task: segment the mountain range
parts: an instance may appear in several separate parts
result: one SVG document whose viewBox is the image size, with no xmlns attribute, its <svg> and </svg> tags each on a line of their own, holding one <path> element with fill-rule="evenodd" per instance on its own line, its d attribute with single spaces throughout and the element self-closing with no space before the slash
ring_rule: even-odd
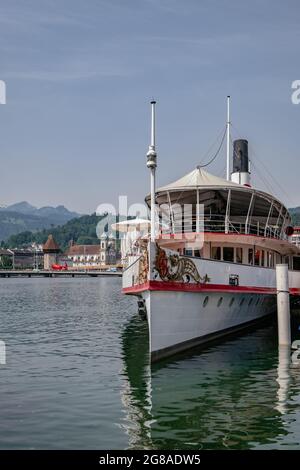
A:
<svg viewBox="0 0 300 470">
<path fill-rule="evenodd" d="M 25 201 L 24 201 L 5 207 L 0 207 L 0 241 L 8 239 L 11 236 L 26 231 L 30 231 L 34 232 L 39 230 L 62 225 L 72 219 L 80 216 L 78 213 L 70 211 L 62 205 L 56 207 L 48 206 L 38 208 Z"/>
</svg>

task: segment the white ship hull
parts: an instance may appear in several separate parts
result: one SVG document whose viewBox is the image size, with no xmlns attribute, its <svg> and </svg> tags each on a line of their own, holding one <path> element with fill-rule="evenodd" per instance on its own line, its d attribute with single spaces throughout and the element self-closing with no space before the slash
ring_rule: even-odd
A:
<svg viewBox="0 0 300 470">
<path fill-rule="evenodd" d="M 138 295 L 140 302 L 140 309 L 146 313 L 149 327 L 149 343 L 152 360 L 161 358 L 245 328 L 271 314 L 276 312 L 276 278 L 275 269 L 198 258 L 182 257 L 170 250 L 158 248 L 155 244 L 149 244 L 149 254 L 141 257 L 131 264 L 123 274 L 123 293 Z M 300 272 L 289 272 L 290 279 L 291 293 L 299 293 L 300 277 Z M 180 279 L 174 276 L 179 265 L 181 270 Z"/>
<path fill-rule="evenodd" d="M 186 292 L 148 291 L 141 294 L 145 300 L 149 330 L 150 351 L 153 361 L 197 345 L 203 344 L 225 335 L 242 329 L 270 314 L 275 312 L 276 306 L 276 296 L 264 294 L 235 294 Z"/>
</svg>

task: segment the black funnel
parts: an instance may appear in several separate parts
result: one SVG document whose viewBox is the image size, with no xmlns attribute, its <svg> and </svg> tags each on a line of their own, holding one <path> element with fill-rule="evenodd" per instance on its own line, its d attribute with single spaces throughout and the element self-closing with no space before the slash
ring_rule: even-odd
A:
<svg viewBox="0 0 300 470">
<path fill-rule="evenodd" d="M 238 139 L 233 142 L 233 173 L 238 172 L 249 172 L 248 148 L 248 141 L 244 139 Z"/>
</svg>

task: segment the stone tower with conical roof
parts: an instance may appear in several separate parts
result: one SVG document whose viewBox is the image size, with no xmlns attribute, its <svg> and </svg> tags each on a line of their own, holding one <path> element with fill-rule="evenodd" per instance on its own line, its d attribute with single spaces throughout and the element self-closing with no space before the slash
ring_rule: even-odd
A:
<svg viewBox="0 0 300 470">
<path fill-rule="evenodd" d="M 50 234 L 46 242 L 43 246 L 44 260 L 44 269 L 47 270 L 51 270 L 53 264 L 57 264 L 58 260 L 58 255 L 60 251 L 59 245 L 58 245 L 54 239 L 52 234 Z"/>
</svg>

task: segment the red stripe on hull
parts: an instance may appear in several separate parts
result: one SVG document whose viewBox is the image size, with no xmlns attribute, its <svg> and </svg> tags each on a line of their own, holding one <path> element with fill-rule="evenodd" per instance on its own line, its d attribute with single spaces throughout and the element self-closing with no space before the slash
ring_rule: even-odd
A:
<svg viewBox="0 0 300 470">
<path fill-rule="evenodd" d="M 137 293 L 145 291 L 150 290 L 150 284 L 151 283 L 147 282 L 146 283 L 138 285 L 132 286 L 133 287 L 122 288 L 122 292 L 126 294 L 127 293 Z"/>
<path fill-rule="evenodd" d="M 290 294 L 293 295 L 300 295 L 300 288 L 290 288 Z"/>
<path fill-rule="evenodd" d="M 214 292 L 239 293 L 243 293 L 268 294 L 276 294 L 276 288 L 270 287 L 244 286 L 234 286 L 219 284 L 192 284 L 176 282 L 160 281 L 152 281 L 139 285 L 125 288 L 122 289 L 123 293 L 139 293 L 147 290 L 152 291 L 171 291 L 194 292 Z M 291 293 L 295 295 L 300 293 L 300 289 L 291 289 Z"/>
</svg>

